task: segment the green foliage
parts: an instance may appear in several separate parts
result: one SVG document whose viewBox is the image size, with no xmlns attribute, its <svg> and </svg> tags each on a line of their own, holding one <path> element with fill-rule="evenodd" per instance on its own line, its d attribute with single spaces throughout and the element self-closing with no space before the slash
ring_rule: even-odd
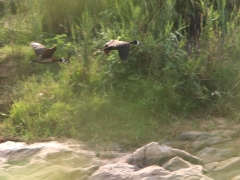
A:
<svg viewBox="0 0 240 180">
<path fill-rule="evenodd" d="M 67 35 L 66 34 L 63 34 L 59 35 L 54 36 L 56 37 L 50 38 L 45 39 L 46 45 L 47 46 L 51 47 L 56 46 L 57 46 L 57 50 L 55 54 L 53 55 L 64 57 L 68 56 L 66 57 L 70 58 L 73 55 L 75 54 L 75 47 L 72 42 L 68 42 L 67 37 Z"/>
<path fill-rule="evenodd" d="M 21 53 L 25 55 L 22 62 L 26 63 L 27 59 L 35 56 L 34 51 L 30 54 L 23 45 L 27 46 L 31 40 L 42 42 L 48 47 L 57 46 L 56 57 L 65 57 L 71 60 L 71 64 L 54 64 L 45 66 L 37 64 L 23 65 L 24 69 L 29 72 L 27 77 L 17 83 L 13 104 L 5 121 L 9 128 L 9 133 L 27 138 L 48 137 L 52 136 L 61 137 L 76 137 L 87 141 L 104 142 L 116 141 L 129 145 L 136 145 L 158 139 L 161 134 L 159 129 L 163 123 L 171 121 L 175 114 L 182 116 L 195 110 L 205 108 L 207 112 L 219 113 L 223 115 L 229 114 L 239 106 L 239 48 L 240 44 L 239 27 L 239 5 L 233 6 L 232 1 L 205 1 L 201 0 L 191 1 L 176 0 L 166 1 L 161 0 L 143 1 L 116 0 L 112 1 L 103 0 L 99 1 L 91 0 L 76 1 L 72 0 L 57 0 L 49 1 L 32 0 L 20 3 L 16 14 L 8 13 L 0 19 L 4 25 L 0 32 L 1 45 L 10 45 L 12 51 L 16 52 L 16 46 L 24 47 Z M 127 41 L 137 39 L 142 42 L 143 46 L 131 46 L 127 62 L 120 62 L 117 51 L 111 51 L 108 56 L 99 53 L 93 54 L 111 39 L 117 39 Z"/>
</svg>

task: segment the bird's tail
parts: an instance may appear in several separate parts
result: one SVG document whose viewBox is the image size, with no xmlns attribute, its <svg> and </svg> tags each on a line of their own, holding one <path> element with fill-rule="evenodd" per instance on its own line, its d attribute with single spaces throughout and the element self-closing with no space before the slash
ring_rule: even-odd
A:
<svg viewBox="0 0 240 180">
<path fill-rule="evenodd" d="M 38 60 L 33 60 L 28 63 L 31 63 L 38 62 L 36 61 Z"/>
<path fill-rule="evenodd" d="M 102 52 L 103 51 L 105 50 L 103 49 L 98 49 L 98 50 L 94 52 L 94 56 L 95 55 Z"/>
</svg>

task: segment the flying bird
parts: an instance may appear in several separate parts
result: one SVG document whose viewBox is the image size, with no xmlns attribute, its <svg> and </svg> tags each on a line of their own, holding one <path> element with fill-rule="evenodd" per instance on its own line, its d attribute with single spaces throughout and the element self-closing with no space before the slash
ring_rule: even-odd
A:
<svg viewBox="0 0 240 180">
<path fill-rule="evenodd" d="M 68 63 L 69 61 L 63 58 L 57 59 L 56 60 L 53 56 L 54 52 L 58 49 L 57 48 L 56 46 L 52 48 L 47 48 L 43 45 L 39 43 L 35 42 L 31 42 L 31 44 L 30 44 L 33 48 L 37 57 L 36 59 L 29 62 L 30 63 L 35 62 L 43 64 L 48 63 L 55 62 L 59 62 Z"/>
<path fill-rule="evenodd" d="M 124 61 L 125 60 L 127 59 L 129 53 L 130 45 L 131 44 L 142 45 L 142 43 L 137 40 L 132 41 L 130 42 L 115 40 L 110 40 L 110 41 L 106 43 L 103 49 L 102 49 L 106 55 L 112 50 L 118 50 L 119 55 L 120 59 Z"/>
</svg>

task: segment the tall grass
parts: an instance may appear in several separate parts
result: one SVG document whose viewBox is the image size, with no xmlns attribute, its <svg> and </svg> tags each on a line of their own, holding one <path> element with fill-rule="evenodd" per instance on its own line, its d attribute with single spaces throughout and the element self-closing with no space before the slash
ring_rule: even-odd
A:
<svg viewBox="0 0 240 180">
<path fill-rule="evenodd" d="M 0 20 L 4 24 L 4 28 L 0 30 L 0 37 L 4 46 L 12 45 L 14 51 L 14 45 L 27 46 L 33 39 L 49 46 L 58 45 L 58 50 L 55 55 L 69 58 L 71 62 L 69 65 L 62 64 L 42 65 L 32 64 L 24 68 L 32 74 L 15 85 L 16 90 L 14 100 L 5 122 L 8 126 L 7 133 L 29 139 L 54 136 L 59 137 L 74 137 L 88 141 L 92 140 L 97 143 L 115 141 L 131 146 L 135 146 L 149 141 L 156 140 L 167 131 L 160 127 L 165 123 L 176 120 L 175 115 L 181 118 L 195 110 L 204 108 L 207 113 L 217 113 L 223 115 L 232 114 L 237 111 L 239 99 L 239 69 L 238 56 L 239 41 L 238 6 L 234 6 L 230 1 L 205 1 L 201 0 L 191 1 L 172 0 L 168 1 L 129 1 L 125 0 L 105 1 L 67 1 L 63 0 L 53 1 L 45 1 L 33 0 L 21 2 L 17 14 L 6 13 Z M 136 39 L 142 42 L 145 46 L 132 46 L 127 62 L 120 62 L 117 52 L 111 52 L 108 57 L 100 53 L 94 55 L 95 50 L 100 49 L 109 39 L 117 39 L 130 41 Z M 187 6 L 177 6 L 183 3 Z M 33 51 L 31 57 L 35 56 Z M 13 32 L 9 33 L 10 28 Z"/>
</svg>

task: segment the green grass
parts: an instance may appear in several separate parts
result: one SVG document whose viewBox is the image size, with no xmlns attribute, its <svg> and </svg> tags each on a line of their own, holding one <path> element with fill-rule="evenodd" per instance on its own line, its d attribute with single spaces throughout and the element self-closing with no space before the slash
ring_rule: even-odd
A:
<svg viewBox="0 0 240 180">
<path fill-rule="evenodd" d="M 13 102 L 8 112 L 4 112 L 3 126 L 6 127 L 0 135 L 21 137 L 26 140 L 43 139 L 51 137 L 63 137 L 80 139 L 86 141 L 93 141 L 97 144 L 115 142 L 131 147 L 141 145 L 150 141 L 157 141 L 162 137 L 173 133 L 166 126 L 195 112 L 204 109 L 209 115 L 216 114 L 223 116 L 238 114 L 239 100 L 239 67 L 239 52 L 240 40 L 238 20 L 239 15 L 237 3 L 233 9 L 229 9 L 229 1 L 214 2 L 196 1 L 127 1 L 123 0 L 109 1 L 68 1 L 61 0 L 48 2 L 36 0 L 20 2 L 16 14 L 6 13 L 0 20 L 4 27 L 0 30 L 1 48 L 0 63 L 10 59 L 17 62 L 19 66 L 17 76 L 13 78 L 12 90 L 11 95 Z M 56 64 L 42 65 L 28 62 L 36 57 L 29 43 L 32 41 L 37 41 L 49 47 L 57 45 L 56 57 L 64 57 L 70 60 L 70 64 Z M 101 53 L 93 54 L 111 39 L 116 39 L 130 41 L 136 39 L 142 42 L 145 46 L 132 46 L 127 62 L 121 62 L 116 51 L 109 53 L 108 57 Z M 201 33 L 196 33 L 188 20 L 193 17 L 194 22 L 200 26 Z M 177 3 L 186 3 L 185 6 L 178 7 Z M 197 19 L 198 12 L 203 18 Z"/>
<path fill-rule="evenodd" d="M 108 142 L 117 141 L 122 144 L 129 145 L 137 145 L 141 144 L 147 140 L 156 138 L 160 135 L 156 126 L 160 126 L 160 122 L 152 122 L 151 117 L 132 104 L 123 101 L 121 102 L 116 102 L 110 99 L 106 96 L 95 94 L 94 96 L 90 94 L 81 93 L 77 96 L 71 93 L 71 88 L 64 90 L 57 83 L 46 80 L 41 81 L 34 78 L 28 83 L 24 83 L 23 87 L 29 90 L 23 92 L 29 95 L 24 96 L 14 103 L 10 112 L 10 116 L 8 122 L 9 127 L 13 136 L 21 136 L 25 139 L 55 137 L 59 137 L 78 138 L 87 141 L 93 140 L 97 142 Z"/>
</svg>

